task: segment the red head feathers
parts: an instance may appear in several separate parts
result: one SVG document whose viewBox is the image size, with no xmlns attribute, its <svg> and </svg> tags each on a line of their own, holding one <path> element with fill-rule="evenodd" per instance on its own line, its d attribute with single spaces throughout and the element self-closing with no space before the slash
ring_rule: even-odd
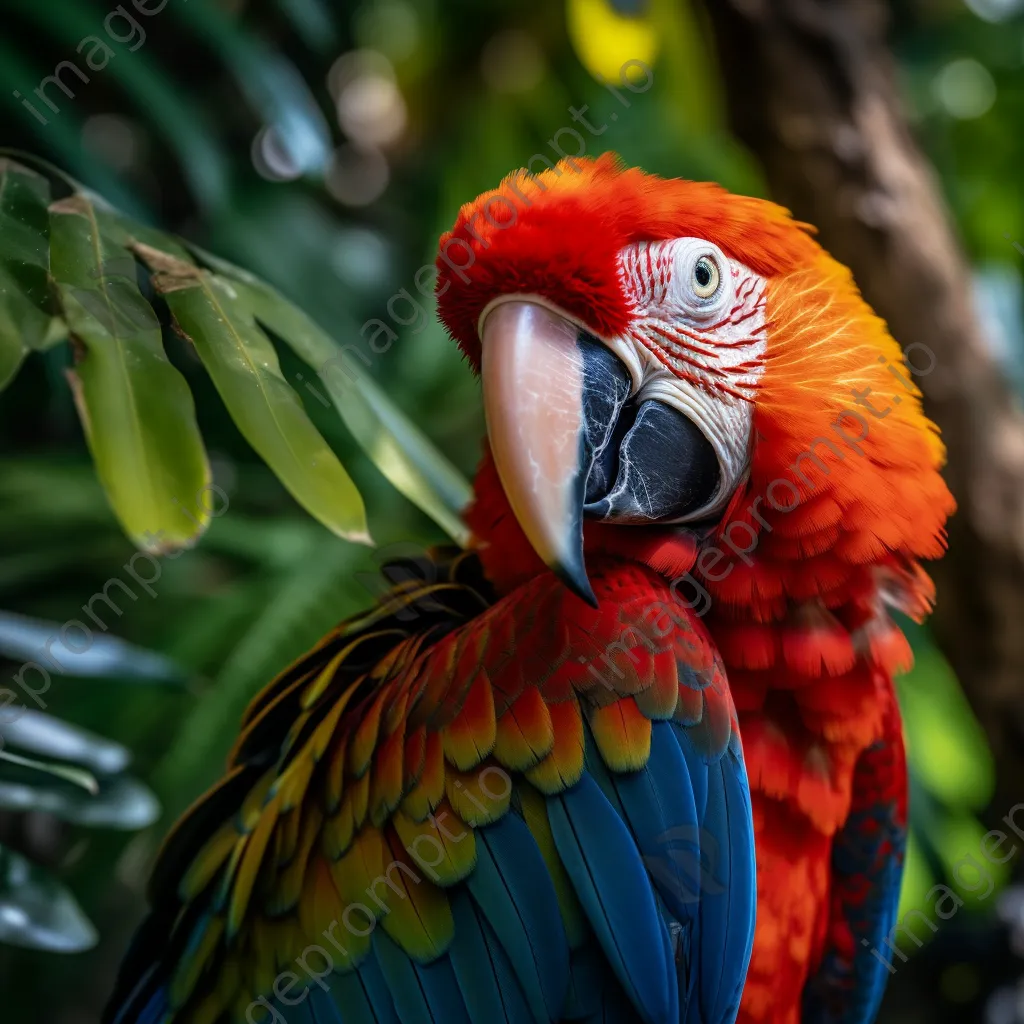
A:
<svg viewBox="0 0 1024 1024">
<path fill-rule="evenodd" d="M 743 325 L 749 337 L 727 340 L 688 330 L 667 338 L 668 326 L 647 331 L 645 343 L 667 367 L 705 391 L 723 387 L 752 408 L 744 465 L 717 528 L 715 543 L 729 562 L 705 561 L 707 586 L 723 603 L 752 607 L 759 618 L 781 613 L 788 599 L 839 602 L 868 564 L 880 567 L 887 594 L 917 613 L 929 602 L 929 586 L 913 564 L 916 557 L 938 557 L 944 546 L 944 522 L 955 506 L 938 472 L 945 454 L 935 428 L 922 414 L 919 392 L 897 344 L 860 296 L 849 272 L 820 248 L 808 227 L 771 202 L 733 195 L 714 184 L 662 179 L 635 169 L 622 169 L 610 154 L 595 160 L 567 160 L 535 177 L 521 170 L 461 209 L 453 229 L 442 237 L 437 262 L 439 315 L 476 370 L 480 364 L 479 318 L 495 300 L 508 295 L 534 296 L 603 340 L 636 337 L 649 298 L 630 276 L 629 252 L 640 273 L 658 276 L 658 266 L 643 265 L 658 248 L 644 245 L 682 238 L 705 239 L 760 284 L 757 322 Z M 746 365 L 757 367 L 735 387 L 712 367 L 727 345 L 763 339 L 763 351 Z M 928 373 L 935 357 L 923 351 L 912 360 L 916 372 Z M 664 356 L 679 351 L 674 363 Z"/>
</svg>

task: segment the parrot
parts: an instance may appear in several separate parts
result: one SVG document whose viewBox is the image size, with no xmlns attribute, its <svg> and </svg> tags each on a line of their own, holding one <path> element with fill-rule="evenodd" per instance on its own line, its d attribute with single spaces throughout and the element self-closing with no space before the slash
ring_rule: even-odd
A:
<svg viewBox="0 0 1024 1024">
<path fill-rule="evenodd" d="M 127 951 L 103 1019 L 116 1024 L 871 1024 L 887 982 L 907 833 L 907 771 L 893 677 L 910 666 L 911 648 L 890 611 L 923 620 L 935 597 L 921 562 L 942 556 L 953 500 L 940 476 L 945 451 L 901 350 L 841 265 L 782 207 L 708 183 L 657 177 L 605 153 L 515 172 L 462 208 L 439 243 L 434 284 L 439 318 L 479 379 L 487 433 L 465 516 L 468 543 L 407 554 L 385 567 L 391 586 L 372 609 L 340 624 L 251 700 L 222 779 L 187 811 L 163 843 L 147 889 L 151 908 Z"/>
</svg>

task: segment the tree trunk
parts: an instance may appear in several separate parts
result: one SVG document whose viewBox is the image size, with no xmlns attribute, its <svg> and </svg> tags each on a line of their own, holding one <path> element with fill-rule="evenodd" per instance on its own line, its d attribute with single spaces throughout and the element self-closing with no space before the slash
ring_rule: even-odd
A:
<svg viewBox="0 0 1024 1024">
<path fill-rule="evenodd" d="M 930 568 L 939 589 L 932 625 L 936 640 L 954 668 L 990 740 L 997 766 L 997 792 L 989 813 L 994 821 L 1024 798 L 1024 416 L 993 356 L 974 313 L 969 269 L 959 248 L 935 176 L 912 136 L 901 107 L 893 60 L 886 44 L 887 8 L 880 0 L 704 0 L 719 56 L 733 129 L 763 165 L 774 198 L 819 228 L 821 244 L 853 270 L 860 289 L 921 371 L 934 352 L 934 369 L 919 376 L 927 413 L 940 427 L 949 452 L 946 479 L 960 506 L 949 527 L 950 555 Z"/>
</svg>

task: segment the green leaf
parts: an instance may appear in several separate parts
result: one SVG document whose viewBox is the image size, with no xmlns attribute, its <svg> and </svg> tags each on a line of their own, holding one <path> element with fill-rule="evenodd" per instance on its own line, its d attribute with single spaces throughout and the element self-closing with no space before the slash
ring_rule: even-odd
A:
<svg viewBox="0 0 1024 1024">
<path fill-rule="evenodd" d="M 924 786 L 951 808 L 983 809 L 994 791 L 995 776 L 993 760 L 983 731 L 975 718 L 952 670 L 941 654 L 933 647 L 929 646 L 915 653 L 915 665 L 911 672 L 898 680 L 898 690 L 904 718 L 909 763 Z"/>
<path fill-rule="evenodd" d="M 46 951 L 68 953 L 83 951 L 95 946 L 98 935 L 70 892 L 47 872 L 13 851 L 0 846 L 0 942 Z"/>
<path fill-rule="evenodd" d="M 45 178 L 6 158 L 0 158 L 0 390 L 14 377 L 24 357 L 30 349 L 43 347 L 53 320 L 48 279 L 48 222 L 49 186 Z"/>
<path fill-rule="evenodd" d="M 138 780 L 122 775 L 96 780 L 89 776 L 93 789 L 87 790 L 69 778 L 71 768 L 49 774 L 38 770 L 32 775 L 24 769 L 19 777 L 4 768 L 4 762 L 12 759 L 0 751 L 0 809 L 15 812 L 39 811 L 51 814 L 69 823 L 89 828 L 107 828 L 134 832 L 150 825 L 160 816 L 160 805 L 153 793 Z M 56 769 L 60 766 L 45 766 Z"/>
<path fill-rule="evenodd" d="M 209 523 L 204 493 L 210 482 L 210 470 L 196 420 L 194 404 L 186 382 L 163 352 L 159 322 L 135 283 L 135 263 L 129 251 L 102 232 L 94 205 L 84 195 L 78 194 L 51 205 L 51 267 L 79 357 L 75 371 L 69 375 L 83 427 L 110 503 L 129 536 L 141 548 L 158 553 L 193 545 Z"/>
<path fill-rule="evenodd" d="M 136 243 L 142 243 L 160 251 L 189 263 L 194 262 L 185 246 L 178 239 L 159 230 L 131 219 L 114 210 L 110 210 L 97 207 L 97 216 L 103 236 L 130 250 Z"/>
<path fill-rule="evenodd" d="M 92 774 L 80 768 L 27 758 L 4 750 L 0 750 L 0 807 L 11 807 L 3 802 L 3 791 L 10 783 L 9 775 L 10 765 L 25 771 L 21 774 L 36 774 L 62 780 L 92 796 L 99 792 L 99 785 Z M 30 801 L 27 805 L 18 806 L 17 809 L 45 809 Z M 27 791 L 32 789 L 32 784 L 21 782 L 18 787 Z"/>
<path fill-rule="evenodd" d="M 988 830 L 973 815 L 966 813 L 951 813 L 943 817 L 941 830 L 938 836 L 938 852 L 946 871 L 947 878 L 967 905 L 978 909 L 994 891 L 1000 891 L 1009 879 L 1011 867 L 1008 862 L 1002 864 L 984 854 L 984 840 Z M 1010 857 L 1015 851 L 1015 845 L 1012 841 L 1009 845 Z"/>
<path fill-rule="evenodd" d="M 363 503 L 356 486 L 307 415 L 299 399 L 284 378 L 272 343 L 260 329 L 240 296 L 235 284 L 141 243 L 134 249 L 153 271 L 153 285 L 166 300 L 180 333 L 191 341 L 240 431 L 301 505 L 336 534 L 350 541 L 370 544 Z"/>
<path fill-rule="evenodd" d="M 471 489 L 462 475 L 423 433 L 337 343 L 307 315 L 272 288 L 249 273 L 199 249 L 197 255 L 216 270 L 232 278 L 232 287 L 255 318 L 284 340 L 317 374 L 349 430 L 374 464 L 393 485 L 459 543 L 464 544 L 469 534 L 459 515 L 471 497 Z"/>
<path fill-rule="evenodd" d="M 75 762 L 87 768 L 94 774 L 113 775 L 123 771 L 130 761 L 130 753 L 124 746 L 55 717 L 29 708 L 20 707 L 17 714 L 12 710 L 0 717 L 0 747 L 11 745 L 40 756 Z"/>
<path fill-rule="evenodd" d="M 67 625 L 35 619 L 0 611 L 0 654 L 16 661 L 46 660 L 50 671 L 81 678 L 100 677 L 174 683 L 184 682 L 183 672 L 174 662 L 160 654 L 137 646 L 111 634 L 101 634 L 87 627 L 88 635 L 84 649 L 76 650 L 62 636 Z M 128 601 L 136 601 L 137 597 L 129 586 L 115 577 L 85 603 L 81 610 L 94 624 L 111 622 L 114 615 L 119 617 Z"/>
<path fill-rule="evenodd" d="M 927 905 L 925 901 L 928 892 L 932 889 L 936 880 L 927 859 L 922 852 L 918 839 L 912 829 L 908 837 L 897 919 L 901 922 L 910 911 L 920 911 L 922 907 Z"/>
</svg>

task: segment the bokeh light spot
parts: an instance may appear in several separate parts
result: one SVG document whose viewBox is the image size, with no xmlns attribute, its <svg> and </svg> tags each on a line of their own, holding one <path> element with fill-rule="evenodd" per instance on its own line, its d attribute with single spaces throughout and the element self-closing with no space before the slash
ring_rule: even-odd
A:
<svg viewBox="0 0 1024 1024">
<path fill-rule="evenodd" d="M 387 187 L 390 175 L 386 159 L 378 150 L 360 148 L 353 145 L 345 145 L 338 148 L 331 158 L 326 177 L 326 186 L 329 193 L 340 202 L 349 206 L 364 206 L 373 202 L 381 196 Z"/>
<path fill-rule="evenodd" d="M 951 62 L 943 67 L 934 79 L 934 89 L 937 99 L 949 115 L 955 118 L 965 120 L 977 118 L 986 113 L 994 104 L 997 92 L 995 83 L 989 71 L 975 59 L 963 58 Z"/>
<path fill-rule="evenodd" d="M 293 180 L 302 174 L 302 166 L 284 143 L 275 127 L 263 127 L 254 138 L 251 149 L 251 158 L 258 173 L 267 180 L 279 182 Z"/>
</svg>

